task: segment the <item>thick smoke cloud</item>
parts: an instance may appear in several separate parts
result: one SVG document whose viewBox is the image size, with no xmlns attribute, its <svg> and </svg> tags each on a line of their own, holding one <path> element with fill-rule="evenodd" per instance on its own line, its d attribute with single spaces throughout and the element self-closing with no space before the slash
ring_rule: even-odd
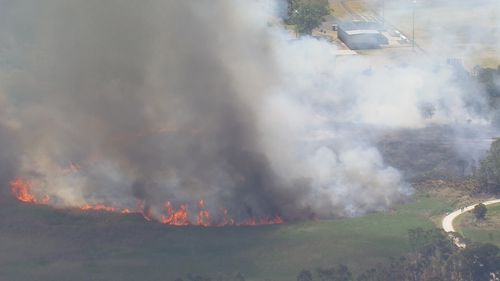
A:
<svg viewBox="0 0 500 281">
<path fill-rule="evenodd" d="M 406 65 L 373 67 L 368 60 L 358 57 L 338 58 L 331 44 L 311 38 L 295 40 L 277 24 L 280 2 L 266 1 L 77 1 L 47 0 L 43 1 L 2 1 L 4 23 L 1 32 L 0 144 L 7 142 L 13 144 L 0 157 L 10 168 L 3 181 L 14 174 L 33 180 L 35 192 L 48 193 L 57 206 L 77 206 L 87 203 L 104 203 L 122 207 L 133 206 L 142 199 L 156 216 L 167 199 L 176 205 L 186 203 L 195 208 L 197 200 L 203 199 L 214 214 L 224 207 L 238 220 L 254 216 L 279 215 L 287 219 L 300 219 L 316 216 L 326 218 L 385 210 L 412 193 L 398 170 L 387 165 L 374 143 L 380 129 L 395 128 L 420 128 L 432 124 L 488 124 L 487 118 L 470 109 L 464 98 L 465 92 L 454 81 L 452 70 L 446 67 L 437 70 L 435 63 L 411 58 Z M 483 100 L 474 100 L 475 104 L 483 105 Z"/>
<path fill-rule="evenodd" d="M 255 110 L 273 79 L 265 18 L 260 22 L 243 18 L 236 11 L 247 4 L 219 2 L 185 3 L 154 1 L 138 2 L 130 1 L 48 1 L 35 4 L 32 35 L 33 44 L 25 55 L 31 56 L 19 71 L 23 77 L 8 90 L 21 92 L 11 99 L 19 99 L 15 113 L 23 139 L 23 172 L 61 205 L 77 205 L 86 202 L 110 202 L 116 205 L 129 205 L 138 200 L 143 200 L 153 209 L 168 199 L 175 203 L 192 203 L 203 198 L 212 206 L 225 206 L 235 215 L 243 217 L 272 214 L 292 214 L 296 210 L 293 196 L 269 166 L 266 156 L 259 146 Z M 82 167 L 78 173 L 66 174 L 63 168 L 72 164 Z"/>
<path fill-rule="evenodd" d="M 55 199 L 55 204 L 66 206 L 100 202 L 129 206 L 142 199 L 155 211 L 166 199 L 176 203 L 194 203 L 203 197 L 212 208 L 225 207 L 236 217 L 278 215 L 299 217 L 305 215 L 295 204 L 295 187 L 285 185 L 270 167 L 266 155 L 258 143 L 256 110 L 273 80 L 273 68 L 265 15 L 237 12 L 249 4 L 224 2 L 183 3 L 158 1 L 137 2 L 133 1 L 45 1 L 27 6 L 11 4 L 10 11 L 33 19 L 27 27 L 29 42 L 19 38 L 20 43 L 30 43 L 23 55 L 23 60 L 15 71 L 5 72 L 6 98 L 14 106 L 12 116 L 22 137 L 22 159 L 21 176 L 31 178 L 37 188 Z M 81 167 L 79 173 L 69 173 L 64 169 L 72 165 Z M 6 30 L 7 36 L 15 36 L 23 30 Z"/>
</svg>

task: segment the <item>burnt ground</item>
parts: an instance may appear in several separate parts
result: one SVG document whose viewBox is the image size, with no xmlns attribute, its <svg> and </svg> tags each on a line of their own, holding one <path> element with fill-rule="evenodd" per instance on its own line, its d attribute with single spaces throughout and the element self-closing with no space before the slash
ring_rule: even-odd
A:
<svg viewBox="0 0 500 281">
<path fill-rule="evenodd" d="M 463 128 L 459 130 L 444 126 L 432 126 L 426 128 L 389 131 L 378 137 L 377 146 L 387 164 L 396 168 L 402 172 L 406 180 L 412 182 L 433 179 L 451 179 L 455 180 L 472 175 L 479 166 L 480 161 L 487 151 L 492 140 L 491 132 L 482 131 L 475 128 Z"/>
</svg>

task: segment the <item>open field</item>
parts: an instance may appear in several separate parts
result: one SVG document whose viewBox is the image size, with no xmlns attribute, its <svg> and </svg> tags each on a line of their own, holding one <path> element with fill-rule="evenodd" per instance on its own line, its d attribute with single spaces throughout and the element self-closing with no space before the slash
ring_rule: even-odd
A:
<svg viewBox="0 0 500 281">
<path fill-rule="evenodd" d="M 487 214 L 487 218 L 485 222 L 477 223 L 474 219 L 473 214 L 469 213 L 462 215 L 455 224 L 458 228 L 459 232 L 467 238 L 475 242 L 484 242 L 496 244 L 498 246 L 500 246 L 500 204 L 495 204 L 493 205 L 487 206 L 488 210 Z"/>
<path fill-rule="evenodd" d="M 358 218 L 329 221 L 294 223 L 274 226 L 209 228 L 190 227 L 178 228 L 145 222 L 141 217 L 134 215 L 124 216 L 112 214 L 94 213 L 83 214 L 76 211 L 66 210 L 60 211 L 45 207 L 25 205 L 15 206 L 12 210 L 1 212 L 0 237 L 0 274 L 4 280 L 167 280 L 190 273 L 217 275 L 240 272 L 249 280 L 292 280 L 301 269 L 343 263 L 355 270 L 364 269 L 390 257 L 397 257 L 408 251 L 407 230 L 416 227 L 430 228 L 434 226 L 430 218 L 452 209 L 451 204 L 435 198 L 419 197 L 415 202 L 401 206 L 387 213 L 373 214 Z"/>
</svg>

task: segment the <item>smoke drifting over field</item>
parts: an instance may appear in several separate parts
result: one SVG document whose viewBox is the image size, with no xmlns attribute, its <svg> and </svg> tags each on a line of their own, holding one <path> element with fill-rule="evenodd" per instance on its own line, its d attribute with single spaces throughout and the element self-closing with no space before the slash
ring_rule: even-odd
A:
<svg viewBox="0 0 500 281">
<path fill-rule="evenodd" d="M 454 82 L 453 72 L 447 67 L 437 69 L 434 64 L 420 60 L 409 60 L 405 66 L 382 67 L 374 71 L 366 60 L 358 57 L 336 58 L 331 44 L 310 38 L 294 40 L 277 24 L 280 2 L 264 1 L 76 1 L 49 0 L 45 1 L 1 1 L 0 78 L 0 151 L 2 185 L 15 176 L 31 179 L 34 192 L 49 194 L 52 205 L 63 206 L 102 203 L 123 207 L 133 206 L 141 199 L 156 216 L 166 199 L 175 204 L 186 203 L 193 207 L 201 198 L 214 213 L 225 207 L 236 219 L 254 216 L 278 215 L 286 219 L 300 219 L 316 216 L 327 218 L 387 209 L 396 202 L 403 200 L 412 192 L 399 171 L 387 165 L 373 142 L 379 128 L 420 128 L 430 124 L 488 124 L 488 116 L 477 110 L 471 110 L 463 88 Z M 474 108 L 482 108 L 484 101 L 473 99 Z"/>
</svg>

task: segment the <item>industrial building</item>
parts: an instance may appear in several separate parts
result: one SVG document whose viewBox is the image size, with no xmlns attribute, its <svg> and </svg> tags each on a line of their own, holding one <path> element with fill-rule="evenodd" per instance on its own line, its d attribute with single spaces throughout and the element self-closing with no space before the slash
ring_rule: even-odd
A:
<svg viewBox="0 0 500 281">
<path fill-rule="evenodd" d="M 343 42 L 351 49 L 372 49 L 379 48 L 383 45 L 388 45 L 388 40 L 381 32 L 383 29 L 379 23 L 362 21 L 350 21 L 338 24 L 337 29 L 338 38 Z"/>
</svg>

